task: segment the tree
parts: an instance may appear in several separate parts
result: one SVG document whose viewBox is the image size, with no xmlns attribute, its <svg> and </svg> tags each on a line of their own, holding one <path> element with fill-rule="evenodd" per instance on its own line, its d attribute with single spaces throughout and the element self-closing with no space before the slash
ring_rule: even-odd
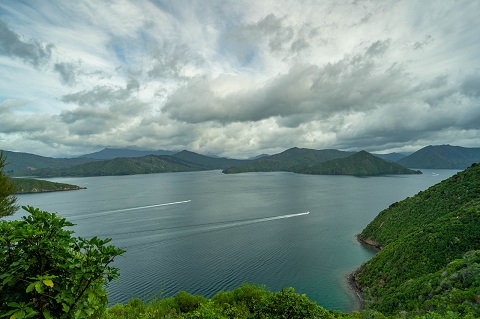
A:
<svg viewBox="0 0 480 319">
<path fill-rule="evenodd" d="M 48 213 L 32 207 L 24 207 L 29 214 L 21 220 L 7 221 L 0 221 L 0 317 L 18 318 L 87 318 L 104 310 L 107 304 L 106 283 L 119 275 L 117 268 L 110 266 L 116 256 L 121 255 L 124 251 L 108 244 L 110 239 L 103 240 L 96 237 L 89 240 L 79 237 L 72 237 L 73 232 L 63 228 L 75 225 L 53 213 Z"/>
<path fill-rule="evenodd" d="M 4 152 L 0 152 L 0 218 L 6 216 L 12 215 L 18 208 L 16 204 L 17 198 L 12 195 L 15 191 L 15 187 L 13 182 L 4 174 L 3 170 L 6 165 L 6 159 L 3 153 Z"/>
</svg>

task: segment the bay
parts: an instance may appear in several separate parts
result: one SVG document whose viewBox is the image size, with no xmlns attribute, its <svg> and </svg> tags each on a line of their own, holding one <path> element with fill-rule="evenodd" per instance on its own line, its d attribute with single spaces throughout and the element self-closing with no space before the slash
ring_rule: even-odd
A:
<svg viewBox="0 0 480 319">
<path fill-rule="evenodd" d="M 128 251 L 114 263 L 120 270 L 120 279 L 110 283 L 108 288 L 110 304 L 123 303 L 134 297 L 148 299 L 161 293 L 164 297 L 172 296 L 181 290 L 210 297 L 222 290 L 232 290 L 244 283 L 264 285 L 273 292 L 289 286 L 326 308 L 350 312 L 358 306 L 354 293 L 349 288 L 345 277 L 375 254 L 355 241 L 355 237 L 379 212 L 395 202 L 417 193 L 459 172 L 454 170 L 423 170 L 423 175 L 367 177 L 306 175 L 280 172 L 225 175 L 218 171 L 102 177 L 68 178 L 53 178 L 48 180 L 88 187 L 84 190 L 64 192 L 18 195 L 19 203 L 58 213 L 74 223 L 75 236 L 90 237 L 95 236 L 112 238 L 112 244 Z M 20 211 L 12 217 L 19 218 L 24 213 Z"/>
</svg>

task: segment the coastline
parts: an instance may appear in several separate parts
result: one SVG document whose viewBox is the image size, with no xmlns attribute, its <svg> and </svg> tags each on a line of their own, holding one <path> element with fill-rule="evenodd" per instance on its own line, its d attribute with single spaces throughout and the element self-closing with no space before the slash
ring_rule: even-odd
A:
<svg viewBox="0 0 480 319">
<path fill-rule="evenodd" d="M 62 188 L 50 190 L 46 189 L 42 189 L 34 188 L 30 190 L 25 191 L 21 190 L 22 191 L 17 191 L 13 194 L 19 195 L 20 194 L 33 194 L 40 193 L 53 192 L 70 191 L 77 190 L 86 189 L 86 187 L 82 187 L 78 186 L 79 187 L 69 188 Z"/>
<path fill-rule="evenodd" d="M 347 276 L 347 282 L 350 289 L 354 292 L 357 297 L 358 303 L 359 304 L 358 311 L 361 311 L 365 309 L 365 301 L 362 288 L 356 280 L 355 274 L 361 266 Z M 378 252 L 380 251 L 382 247 L 372 240 L 365 240 L 360 237 L 360 234 L 356 234 L 355 237 L 360 244 L 368 249 Z"/>
</svg>

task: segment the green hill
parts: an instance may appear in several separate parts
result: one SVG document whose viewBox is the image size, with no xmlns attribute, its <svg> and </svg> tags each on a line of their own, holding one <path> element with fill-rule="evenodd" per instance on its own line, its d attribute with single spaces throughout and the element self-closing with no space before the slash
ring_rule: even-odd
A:
<svg viewBox="0 0 480 319">
<path fill-rule="evenodd" d="M 223 173 L 229 174 L 251 172 L 291 171 L 290 172 L 295 171 L 296 167 L 301 167 L 327 161 L 333 159 L 345 157 L 353 154 L 353 152 L 348 152 L 330 149 L 324 150 L 317 150 L 300 148 L 294 147 L 278 154 L 264 157 L 236 166 L 224 170 Z"/>
<path fill-rule="evenodd" d="M 209 168 L 174 157 L 170 156 L 161 156 L 149 155 L 143 157 L 121 158 L 94 162 L 83 164 L 68 168 L 48 168 L 38 169 L 32 172 L 32 175 L 39 177 L 72 176 L 100 176 L 123 175 L 146 174 L 152 173 L 179 172 L 206 170 Z"/>
<path fill-rule="evenodd" d="M 35 179 L 25 178 L 13 178 L 12 180 L 15 186 L 15 194 L 30 193 L 48 192 L 59 191 L 76 190 L 80 189 L 84 189 L 84 187 L 69 184 L 53 182 L 49 181 Z"/>
<path fill-rule="evenodd" d="M 381 251 L 355 273 L 355 278 L 366 299 L 366 304 L 373 309 L 389 314 L 394 314 L 405 311 L 411 314 L 427 312 L 431 310 L 443 312 L 449 310 L 471 315 L 475 318 L 480 316 L 480 240 L 480 165 L 475 163 L 471 167 L 432 187 L 400 202 L 392 204 L 389 208 L 381 212 L 358 236 L 361 241 L 381 247 Z"/>
<path fill-rule="evenodd" d="M 23 175 L 24 172 L 33 171 L 42 168 L 65 168 L 96 161 L 95 159 L 87 158 L 54 158 L 41 156 L 33 154 L 19 152 L 3 151 L 0 150 L 5 155 L 7 164 L 4 169 L 4 171 L 7 175 L 14 176 Z M 27 175 L 31 175 L 28 172 Z"/>
<path fill-rule="evenodd" d="M 396 163 L 388 162 L 365 151 L 361 151 L 347 157 L 335 159 L 309 166 L 298 167 L 294 171 L 297 173 L 311 174 L 328 175 L 344 175 L 367 176 L 394 174 L 421 174 L 421 172 L 410 170 Z"/>
<path fill-rule="evenodd" d="M 427 146 L 410 155 L 399 160 L 398 163 L 406 167 L 414 168 L 437 169 L 464 169 L 476 162 L 480 162 L 480 148 L 466 148 L 458 146 L 442 145 L 438 145 L 436 146 Z"/>
</svg>

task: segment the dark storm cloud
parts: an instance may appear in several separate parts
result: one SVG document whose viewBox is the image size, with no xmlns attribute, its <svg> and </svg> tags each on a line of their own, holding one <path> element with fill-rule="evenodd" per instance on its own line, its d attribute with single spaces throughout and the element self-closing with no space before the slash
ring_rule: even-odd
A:
<svg viewBox="0 0 480 319">
<path fill-rule="evenodd" d="M 24 41 L 18 34 L 9 29 L 6 23 L 0 20 L 0 55 L 4 55 L 10 57 L 18 58 L 36 67 L 46 64 L 50 59 L 54 45 L 50 44 L 44 45 L 35 40 Z"/>
</svg>

